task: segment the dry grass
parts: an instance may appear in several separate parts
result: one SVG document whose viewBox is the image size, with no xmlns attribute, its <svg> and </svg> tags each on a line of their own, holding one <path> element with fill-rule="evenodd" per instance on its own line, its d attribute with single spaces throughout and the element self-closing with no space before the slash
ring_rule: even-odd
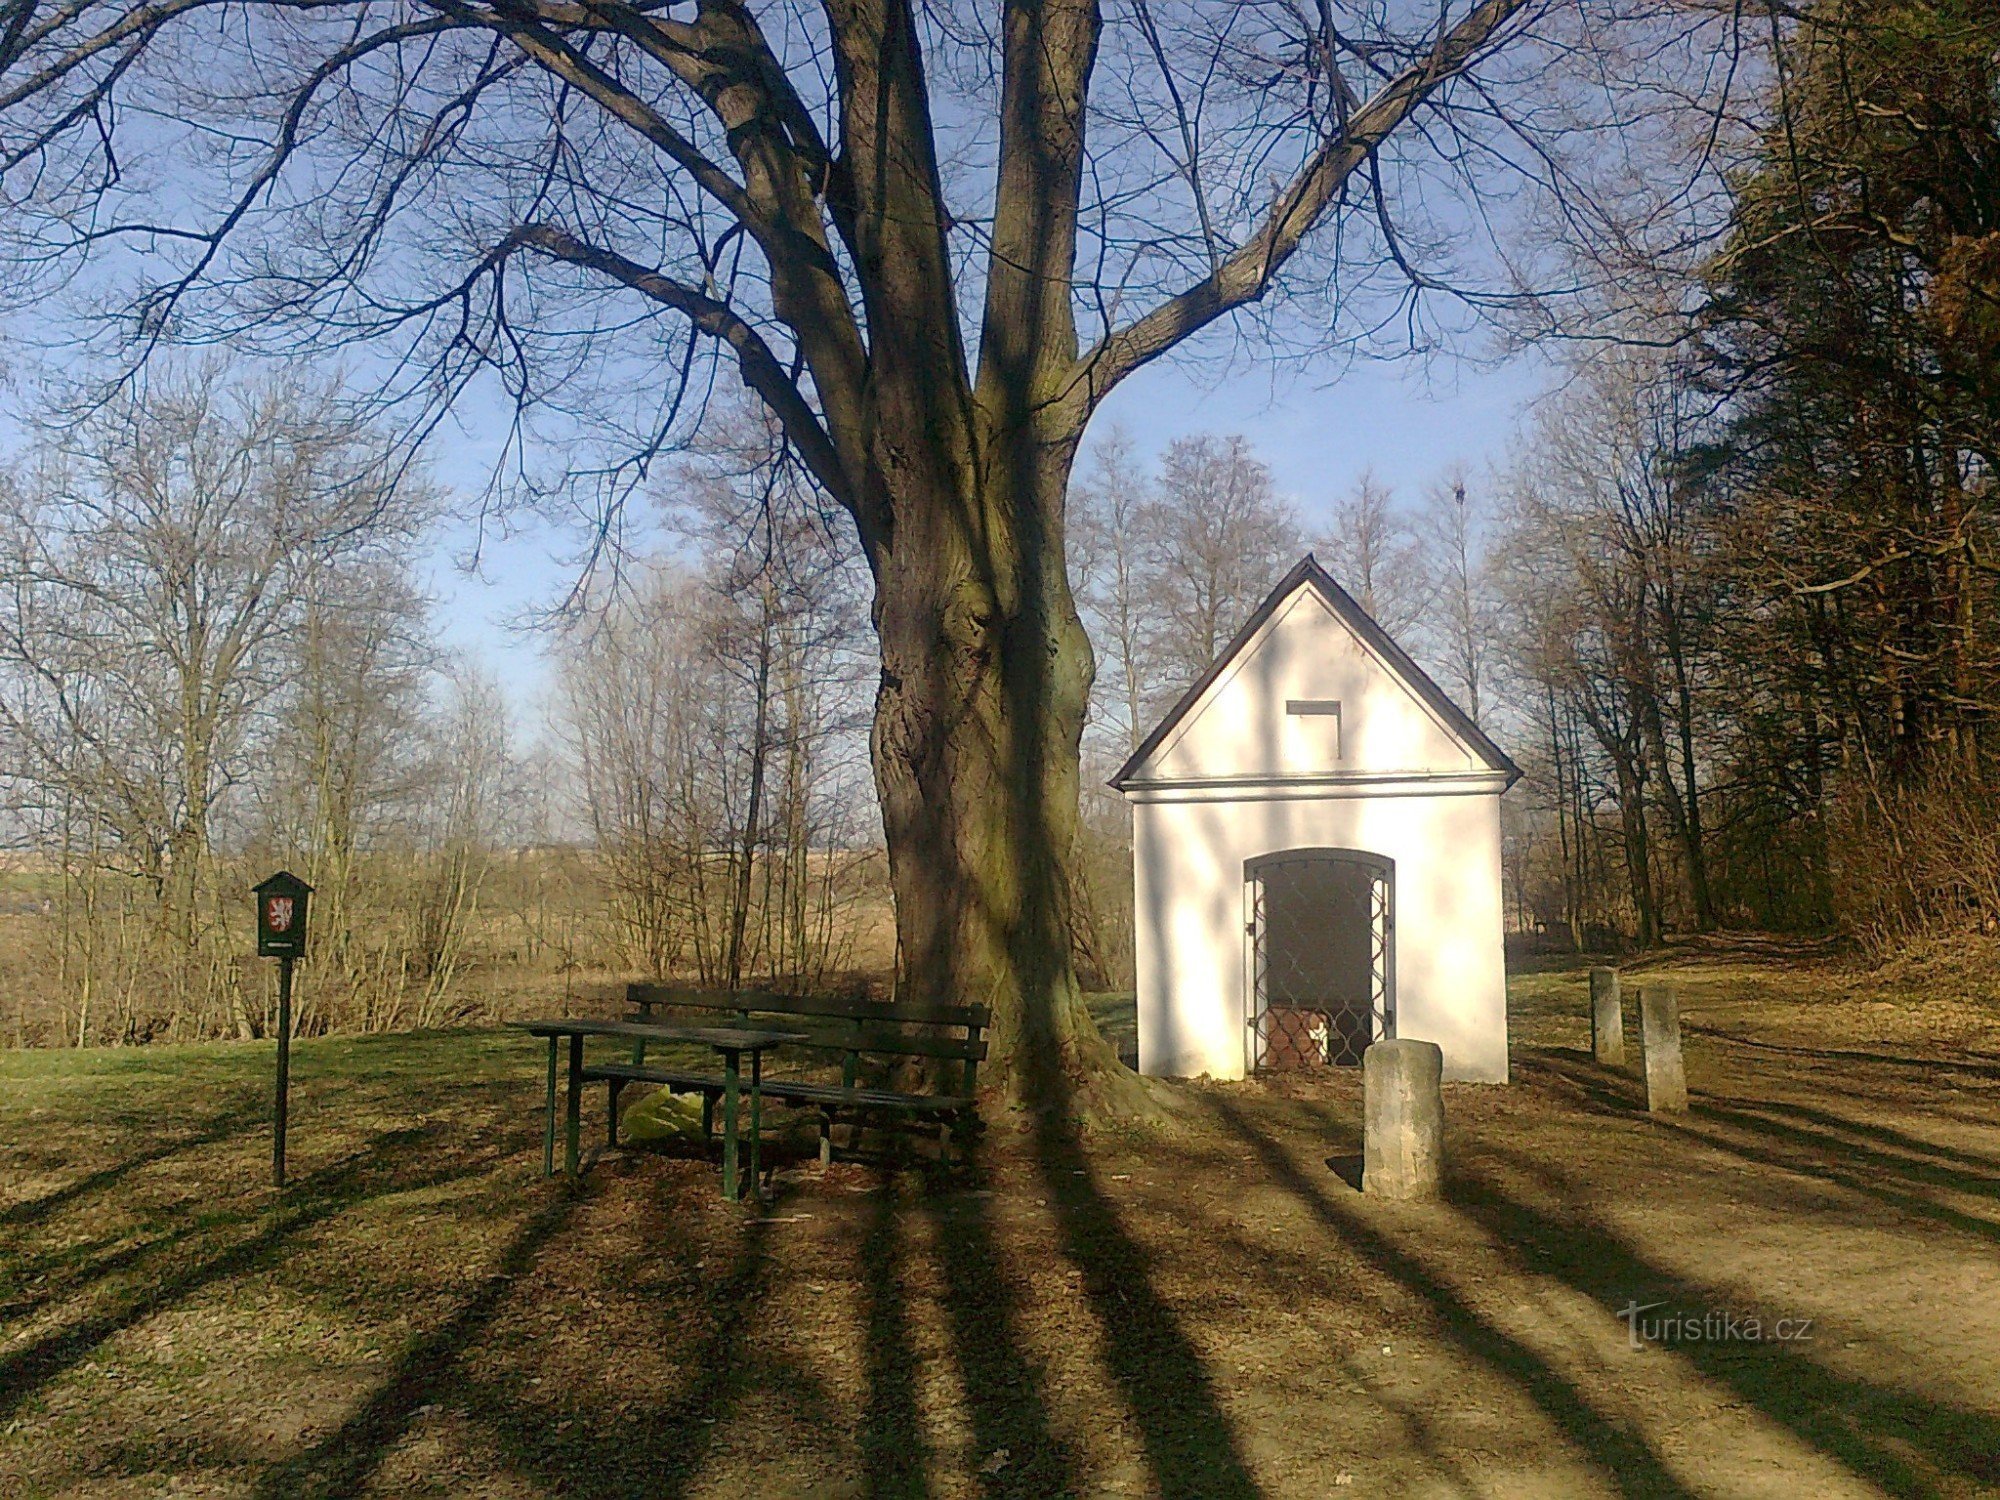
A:
<svg viewBox="0 0 2000 1500">
<path fill-rule="evenodd" d="M 298 1023 L 302 1035 L 483 1024 L 580 1005 L 597 1005 L 627 979 L 655 976 L 618 957 L 638 950 L 622 927 L 593 857 L 576 849 L 553 847 L 498 856 L 481 882 L 450 965 L 433 986 L 409 942 L 408 914 L 397 898 L 416 878 L 406 859 L 384 855 L 351 922 L 356 935 L 347 969 L 336 973 L 324 912 L 314 917 L 314 948 L 300 972 Z M 221 952 L 179 1000 L 162 978 L 182 955 L 148 942 L 150 911 L 135 888 L 111 882 L 120 902 L 108 902 L 88 940 L 56 904 L 60 878 L 46 861 L 20 855 L 0 866 L 0 1046 L 71 1046 L 81 1029 L 94 1042 L 190 1041 L 234 1033 L 235 997 L 258 1034 L 275 1023 L 275 965 L 253 957 L 248 874 L 238 870 L 226 883 L 246 886 L 245 898 L 222 914 L 227 940 L 241 947 Z M 886 988 L 895 952 L 893 909 L 880 856 L 853 862 L 830 922 L 827 987 Z M 86 1008 L 77 955 L 87 946 L 94 964 Z M 690 951 L 673 977 L 698 982 L 699 962 Z"/>
<path fill-rule="evenodd" d="M 1717 948 L 1664 965 L 1685 987 L 1695 1112 L 1679 1123 L 1645 1117 L 1630 1078 L 1597 1070 L 1581 1052 L 1582 973 L 1529 975 L 1517 992 L 1516 1086 L 1450 1089 L 1452 1180 L 1443 1206 L 1386 1205 L 1352 1190 L 1359 1099 L 1353 1078 L 1188 1088 L 1197 1122 L 1165 1147 L 1139 1139 L 1076 1144 L 1002 1121 L 975 1178 L 886 1164 L 780 1165 L 766 1212 L 721 1204 L 709 1161 L 648 1153 L 606 1158 L 577 1197 L 539 1179 L 539 1048 L 516 1037 L 463 1033 L 312 1042 L 299 1049 L 291 1192 L 265 1187 L 265 1048 L 220 1046 L 0 1056 L 0 1494 L 23 1495 L 719 1496 L 1061 1494 L 1976 1495 L 2000 1483 L 2000 1052 L 1991 1011 L 1963 1016 L 1976 1048 L 1925 1037 L 1929 997 L 1893 995 L 1798 955 Z M 1630 1300 L 1815 1319 L 1810 1340 L 1629 1349 L 1615 1310 Z"/>
</svg>

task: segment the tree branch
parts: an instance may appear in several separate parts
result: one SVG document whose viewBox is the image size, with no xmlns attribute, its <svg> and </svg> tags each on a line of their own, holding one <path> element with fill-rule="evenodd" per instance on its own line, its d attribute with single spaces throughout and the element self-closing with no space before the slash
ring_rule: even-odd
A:
<svg viewBox="0 0 2000 1500">
<path fill-rule="evenodd" d="M 1257 232 L 1211 274 L 1124 327 L 1112 332 L 1075 367 L 1070 394 L 1090 410 L 1123 378 L 1229 312 L 1261 298 L 1307 234 L 1318 223 L 1350 177 L 1430 94 L 1460 71 L 1531 0 L 1484 0 L 1418 61 L 1391 78 L 1369 101 L 1347 115 L 1345 126 L 1323 142 L 1277 198 Z"/>
<path fill-rule="evenodd" d="M 980 353 L 978 390 L 983 408 L 1006 423 L 1019 423 L 1028 415 L 1022 404 L 1040 402 L 1075 360 L 1077 340 L 1071 298 L 1089 80 L 1097 50 L 1100 22 L 1096 0 L 1014 1 L 1006 10 L 998 175 Z M 1000 411 L 1010 401 L 1018 409 Z"/>
<path fill-rule="evenodd" d="M 722 301 L 654 269 L 585 242 L 557 226 L 530 223 L 513 229 L 499 249 L 498 259 L 524 247 L 608 277 L 662 305 L 685 314 L 699 331 L 733 349 L 744 382 L 768 404 L 804 463 L 831 495 L 853 514 L 867 538 L 878 518 L 861 514 L 858 486 L 851 482 L 839 454 L 819 418 L 761 335 L 738 313 Z"/>
</svg>

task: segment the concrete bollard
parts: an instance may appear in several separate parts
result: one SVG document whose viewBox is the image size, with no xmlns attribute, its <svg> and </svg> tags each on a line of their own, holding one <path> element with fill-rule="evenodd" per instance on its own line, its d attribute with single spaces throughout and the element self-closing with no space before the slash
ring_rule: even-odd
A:
<svg viewBox="0 0 2000 1500">
<path fill-rule="evenodd" d="M 1641 1043 L 1648 1109 L 1653 1113 L 1687 1113 L 1688 1105 L 1676 985 L 1649 982 L 1640 989 Z"/>
<path fill-rule="evenodd" d="M 1594 1059 L 1600 1066 L 1622 1068 L 1626 1062 L 1622 1018 L 1622 1002 L 1619 972 L 1614 968 L 1594 967 L 1589 971 L 1592 1047 Z"/>
<path fill-rule="evenodd" d="M 1443 1163 L 1442 1050 L 1434 1043 L 1410 1039 L 1376 1041 L 1364 1052 L 1364 1133 L 1363 1190 L 1368 1194 L 1407 1200 L 1436 1198 L 1441 1188 Z"/>
</svg>

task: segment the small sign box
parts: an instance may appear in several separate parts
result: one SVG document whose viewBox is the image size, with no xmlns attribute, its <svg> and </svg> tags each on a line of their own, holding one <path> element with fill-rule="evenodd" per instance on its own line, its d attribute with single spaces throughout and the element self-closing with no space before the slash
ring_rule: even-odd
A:
<svg viewBox="0 0 2000 1500">
<path fill-rule="evenodd" d="M 289 872 L 280 871 L 254 887 L 257 913 L 257 954 L 262 957 L 296 958 L 305 955 L 308 903 L 313 888 Z"/>
</svg>

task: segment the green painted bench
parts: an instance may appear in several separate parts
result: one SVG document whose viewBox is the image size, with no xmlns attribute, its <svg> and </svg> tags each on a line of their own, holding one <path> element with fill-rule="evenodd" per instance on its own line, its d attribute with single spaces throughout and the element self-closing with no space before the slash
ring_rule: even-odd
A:
<svg viewBox="0 0 2000 1500">
<path fill-rule="evenodd" d="M 851 1142 L 864 1125 L 935 1128 L 941 1160 L 949 1162 L 954 1142 L 963 1146 L 979 1127 L 976 1098 L 978 1064 L 986 1058 L 989 1011 L 985 1006 L 897 1004 L 798 995 L 766 990 L 713 990 L 638 981 L 628 986 L 626 999 L 637 1020 L 654 1020 L 656 1013 L 688 1013 L 712 1024 L 783 1027 L 808 1039 L 787 1047 L 840 1059 L 840 1081 L 764 1077 L 760 1085 L 763 1098 L 818 1113 L 821 1164 L 830 1163 L 834 1125 L 848 1124 Z M 625 1085 L 644 1082 L 703 1097 L 703 1133 L 712 1134 L 714 1104 L 724 1089 L 724 1079 L 691 1068 L 648 1064 L 644 1042 L 639 1042 L 630 1061 L 593 1064 L 583 1076 L 607 1082 L 612 1139 L 616 1143 L 618 1098 Z M 864 1062 L 887 1067 L 931 1063 L 942 1073 L 942 1087 L 918 1091 L 862 1081 Z"/>
</svg>

